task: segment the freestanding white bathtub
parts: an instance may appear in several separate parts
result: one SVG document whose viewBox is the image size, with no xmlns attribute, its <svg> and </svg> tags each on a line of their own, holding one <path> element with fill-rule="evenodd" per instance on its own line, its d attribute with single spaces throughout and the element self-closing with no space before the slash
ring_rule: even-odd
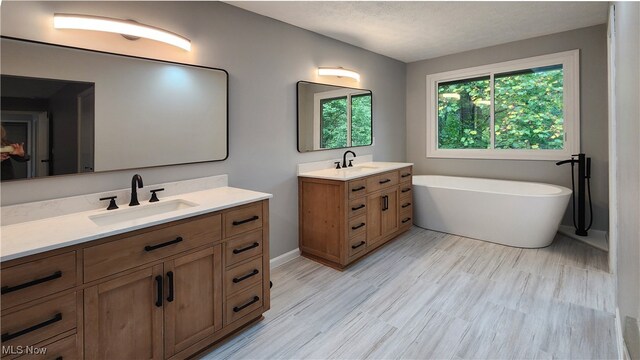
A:
<svg viewBox="0 0 640 360">
<path fill-rule="evenodd" d="M 413 176 L 414 216 L 414 224 L 419 227 L 521 248 L 538 248 L 550 245 L 562 219 L 571 196 L 571 190 L 561 186 L 539 183 L 458 177 L 427 175 Z"/>
</svg>

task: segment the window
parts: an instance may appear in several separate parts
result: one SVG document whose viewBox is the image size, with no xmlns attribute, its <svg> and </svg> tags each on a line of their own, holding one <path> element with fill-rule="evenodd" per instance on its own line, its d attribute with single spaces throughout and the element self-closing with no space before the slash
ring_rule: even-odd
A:
<svg viewBox="0 0 640 360">
<path fill-rule="evenodd" d="M 315 149 L 332 149 L 356 146 L 367 146 L 372 144 L 371 92 L 351 89 L 341 89 L 341 90 L 318 93 L 314 95 L 315 101 L 314 122 L 316 123 L 314 133 Z"/>
<path fill-rule="evenodd" d="M 427 75 L 427 157 L 497 159 L 554 160 L 565 158 L 579 151 L 579 63 L 578 50 L 455 71 Z"/>
</svg>

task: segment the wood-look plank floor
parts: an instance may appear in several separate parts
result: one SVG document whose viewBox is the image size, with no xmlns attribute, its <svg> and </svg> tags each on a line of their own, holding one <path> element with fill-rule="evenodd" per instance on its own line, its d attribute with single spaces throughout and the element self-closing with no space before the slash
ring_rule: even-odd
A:
<svg viewBox="0 0 640 360">
<path fill-rule="evenodd" d="M 204 359 L 616 359 L 614 316 L 615 311 L 613 278 L 607 271 L 607 254 L 559 235 L 551 246 L 541 249 L 519 249 L 426 230 L 415 227 L 399 238 L 342 272 L 337 271 L 304 258 L 299 258 L 273 270 L 272 309 L 265 314 L 265 319 L 204 355 Z"/>
</svg>

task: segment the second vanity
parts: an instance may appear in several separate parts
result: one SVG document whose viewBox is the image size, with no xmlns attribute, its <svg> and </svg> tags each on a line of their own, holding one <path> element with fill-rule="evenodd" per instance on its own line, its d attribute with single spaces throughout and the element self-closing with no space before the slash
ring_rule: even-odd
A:
<svg viewBox="0 0 640 360">
<path fill-rule="evenodd" d="M 175 185 L 174 194 L 152 204 L 145 203 L 135 209 L 150 215 L 127 221 L 127 213 L 135 207 L 111 211 L 90 210 L 2 226 L 2 268 L 1 323 L 3 358 L 37 359 L 45 358 L 25 351 L 26 347 L 36 352 L 47 348 L 46 359 L 179 359 L 189 357 L 243 327 L 259 319 L 270 308 L 269 253 L 269 194 L 228 187 L 225 176 L 216 187 L 180 193 L 180 185 Z M 6 211 L 17 217 L 24 216 L 25 207 Z M 87 199 L 70 199 L 68 206 L 78 206 Z M 165 203 L 169 210 L 147 210 Z M 39 207 L 58 207 L 62 204 L 43 203 Z M 122 217 L 109 215 L 123 213 Z"/>
<path fill-rule="evenodd" d="M 298 176 L 299 204 L 299 246 L 302 255 L 337 269 L 342 269 L 406 231 L 412 226 L 413 209 L 412 202 L 412 163 L 372 162 L 370 156 L 363 156 L 361 162 L 352 167 L 338 169 L 326 167 L 333 162 L 312 163 L 299 165 Z"/>
</svg>

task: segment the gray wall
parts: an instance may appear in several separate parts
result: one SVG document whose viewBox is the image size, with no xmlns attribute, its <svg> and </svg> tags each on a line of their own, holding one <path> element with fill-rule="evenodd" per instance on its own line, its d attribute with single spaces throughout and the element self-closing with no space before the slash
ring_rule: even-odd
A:
<svg viewBox="0 0 640 360">
<path fill-rule="evenodd" d="M 617 236 L 613 239 L 617 244 L 617 302 L 624 331 L 624 337 L 632 358 L 636 359 L 640 358 L 640 338 L 638 324 L 640 316 L 640 107 L 640 4 L 636 2 L 615 2 L 615 9 L 615 78 L 614 86 L 615 92 L 615 122 L 614 135 L 617 140 L 612 150 L 616 163 L 616 173 L 612 180 L 617 203 L 616 208 L 617 216 L 612 221 L 612 227 L 616 227 Z"/>
<path fill-rule="evenodd" d="M 230 156 L 225 162 L 173 166 L 140 170 L 146 184 L 152 184 L 226 173 L 232 186 L 274 193 L 271 205 L 271 256 L 275 257 L 296 248 L 298 244 L 296 164 L 340 157 L 343 151 L 337 150 L 299 154 L 296 149 L 296 81 L 302 80 L 369 89 L 373 90 L 375 146 L 355 150 L 359 154 L 373 153 L 375 160 L 405 161 L 405 64 L 335 40 L 218 2 L 18 2 L 4 1 L 1 10 L 2 35 L 140 56 L 223 68 L 230 73 L 230 140 Z M 127 187 L 134 171 L 125 171 L 60 177 L 5 183 L 1 185 L 2 205 L 21 203 Z M 118 35 L 52 29 L 52 16 L 54 12 L 81 13 L 128 19 L 164 28 L 192 39 L 193 50 L 189 52 L 147 40 L 127 41 Z M 316 69 L 320 66 L 339 66 L 357 70 L 363 76 L 359 84 L 346 80 L 317 78 Z"/>
<path fill-rule="evenodd" d="M 571 179 L 568 167 L 557 168 L 553 161 L 492 160 L 462 159 L 426 159 L 426 75 L 436 73 L 576 49 L 580 49 L 581 99 L 581 151 L 592 157 L 592 192 L 595 217 L 593 229 L 608 230 L 608 197 L 607 96 L 606 25 L 590 27 L 451 55 L 407 64 L 407 161 L 415 163 L 415 174 L 437 174 L 544 182 L 571 187 Z M 571 225 L 569 208 L 563 222 Z"/>
</svg>

